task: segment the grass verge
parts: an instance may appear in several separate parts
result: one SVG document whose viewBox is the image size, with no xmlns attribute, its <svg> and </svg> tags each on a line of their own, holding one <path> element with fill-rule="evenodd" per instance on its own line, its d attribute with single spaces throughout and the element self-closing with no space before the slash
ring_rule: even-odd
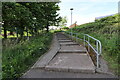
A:
<svg viewBox="0 0 120 80">
<path fill-rule="evenodd" d="M 22 41 L 19 43 L 13 46 L 10 46 L 6 48 L 3 48 L 2 63 L 2 70 L 3 70 L 2 74 L 3 80 L 7 78 L 12 78 L 10 79 L 19 78 L 23 73 L 24 72 L 35 63 L 37 59 L 49 49 L 51 41 L 52 41 L 52 33 L 45 33 L 47 34 L 42 34 L 34 37 L 29 40 L 23 41 Z"/>
</svg>

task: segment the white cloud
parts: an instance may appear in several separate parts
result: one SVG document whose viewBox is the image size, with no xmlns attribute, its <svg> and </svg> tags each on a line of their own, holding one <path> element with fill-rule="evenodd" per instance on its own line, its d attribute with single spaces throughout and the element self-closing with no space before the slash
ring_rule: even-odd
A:
<svg viewBox="0 0 120 80">
<path fill-rule="evenodd" d="M 95 19 L 95 17 L 85 17 L 81 15 L 73 15 L 72 20 L 72 24 L 76 22 L 76 20 L 78 25 L 90 22 L 93 22 Z M 71 16 L 68 16 L 68 22 L 67 26 L 70 26 L 71 24 Z"/>
<path fill-rule="evenodd" d="M 62 16 L 67 16 L 68 20 L 67 26 L 70 26 L 71 24 L 71 15 L 70 8 L 72 7 L 74 8 L 73 12 L 73 16 L 72 23 L 75 23 L 77 20 L 77 23 L 78 25 L 90 22 L 92 22 L 96 19 L 94 18 L 97 17 L 104 16 L 117 13 L 117 2 L 120 0 L 62 0 L 62 2 L 60 4 L 61 11 L 59 11 L 61 16 L 64 17 Z M 108 2 L 114 2 L 114 6 L 113 3 L 107 3 Z M 105 1 L 106 3 L 104 3 Z"/>
<path fill-rule="evenodd" d="M 72 18 L 72 23 L 75 23 L 77 20 L 77 23 L 78 25 L 91 22 L 94 22 L 96 16 L 97 17 L 104 16 L 112 14 L 116 14 L 112 11 L 108 11 L 110 12 L 97 13 L 89 14 L 87 16 L 78 14 L 73 15 Z M 71 24 L 71 15 L 69 15 L 67 16 L 68 20 L 67 26 L 70 26 Z"/>
</svg>

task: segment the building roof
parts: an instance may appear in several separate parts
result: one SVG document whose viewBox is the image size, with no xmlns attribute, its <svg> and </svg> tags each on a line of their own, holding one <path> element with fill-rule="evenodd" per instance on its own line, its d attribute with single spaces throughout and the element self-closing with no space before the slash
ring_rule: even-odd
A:
<svg viewBox="0 0 120 80">
<path fill-rule="evenodd" d="M 78 26 L 75 22 L 74 24 L 70 25 L 69 28 L 72 28 Z"/>
</svg>

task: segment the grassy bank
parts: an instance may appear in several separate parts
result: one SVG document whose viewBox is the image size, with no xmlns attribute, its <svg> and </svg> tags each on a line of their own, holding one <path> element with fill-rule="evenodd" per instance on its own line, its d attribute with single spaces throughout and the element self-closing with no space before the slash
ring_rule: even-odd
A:
<svg viewBox="0 0 120 80">
<path fill-rule="evenodd" d="M 35 63 L 37 59 L 49 49 L 50 44 L 52 40 L 52 33 L 47 33 L 45 34 L 38 35 L 34 37 L 33 37 L 29 40 L 22 41 L 17 44 L 8 46 L 9 47 L 4 47 L 3 45 L 2 64 L 2 68 L 3 72 L 2 74 L 3 78 L 16 78 L 20 77 L 23 73 L 24 72 L 27 70 L 28 70 L 29 67 L 33 65 L 33 63 Z"/>
<path fill-rule="evenodd" d="M 120 55 L 120 49 L 118 47 L 119 38 L 118 37 L 118 28 L 119 30 L 118 26 L 119 28 L 118 23 L 118 15 L 116 14 L 117 15 L 107 17 L 97 20 L 94 22 L 89 23 L 78 26 L 72 29 L 73 32 L 76 33 L 80 33 L 89 34 L 89 35 L 94 37 L 102 42 L 102 56 L 108 63 L 110 69 L 115 73 L 119 75 L 120 75 L 119 69 L 120 65 L 119 66 L 120 62 L 120 58 L 118 58 Z M 68 30 L 69 32 L 72 30 Z"/>
</svg>

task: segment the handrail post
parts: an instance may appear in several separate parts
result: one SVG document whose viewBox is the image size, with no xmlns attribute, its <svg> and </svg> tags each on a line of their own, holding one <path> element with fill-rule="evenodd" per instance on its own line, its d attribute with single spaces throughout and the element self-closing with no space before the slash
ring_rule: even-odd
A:
<svg viewBox="0 0 120 80">
<path fill-rule="evenodd" d="M 89 47 L 90 42 L 89 41 L 89 36 L 88 38 L 88 53 L 90 50 L 90 45 Z"/>
<path fill-rule="evenodd" d="M 85 34 L 84 36 L 84 47 L 85 45 Z"/>
<path fill-rule="evenodd" d="M 97 55 L 97 68 L 99 68 L 99 56 L 98 45 L 98 41 L 96 41 L 96 45 Z"/>
<path fill-rule="evenodd" d="M 96 49 L 98 53 L 98 41 L 96 41 Z"/>
<path fill-rule="evenodd" d="M 97 53 L 97 68 L 99 68 L 99 55 Z"/>
<path fill-rule="evenodd" d="M 77 41 L 77 32 L 76 34 L 76 43 Z"/>
<path fill-rule="evenodd" d="M 73 33 L 71 31 L 71 35 L 73 41 Z"/>
<path fill-rule="evenodd" d="M 101 42 L 99 42 L 100 48 L 99 46 L 100 51 L 99 54 L 103 53 L 102 52 L 102 47 Z"/>
</svg>

